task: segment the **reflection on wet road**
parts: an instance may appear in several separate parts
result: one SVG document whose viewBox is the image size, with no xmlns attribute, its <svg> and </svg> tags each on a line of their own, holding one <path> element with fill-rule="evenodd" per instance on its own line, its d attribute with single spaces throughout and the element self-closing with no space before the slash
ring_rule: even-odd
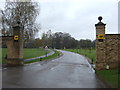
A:
<svg viewBox="0 0 120 90">
<path fill-rule="evenodd" d="M 5 70 L 3 70 L 3 88 L 103 88 L 105 87 L 100 80 L 96 77 L 94 72 L 90 67 L 90 66 L 87 61 L 83 56 L 70 52 L 65 51 L 61 51 L 63 54 L 63 56 L 59 58 L 46 62 L 42 62 L 26 65 L 23 67 L 11 67 Z"/>
</svg>

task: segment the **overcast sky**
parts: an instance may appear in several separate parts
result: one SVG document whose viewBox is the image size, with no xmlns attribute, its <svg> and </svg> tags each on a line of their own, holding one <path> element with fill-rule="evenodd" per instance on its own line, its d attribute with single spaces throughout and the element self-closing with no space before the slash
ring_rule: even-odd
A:
<svg viewBox="0 0 120 90">
<path fill-rule="evenodd" d="M 95 38 L 95 24 L 98 23 L 98 16 L 102 16 L 103 18 L 103 20 L 102 21 L 107 24 L 106 27 L 106 33 L 110 33 L 108 34 L 114 33 L 118 33 L 118 1 L 120 0 L 40 0 L 40 14 L 37 18 L 36 22 L 41 24 L 41 29 L 38 35 L 36 36 L 41 37 L 41 35 L 44 31 L 45 32 L 49 30 L 52 30 L 52 32 L 65 32 L 70 33 L 71 36 L 78 40 L 83 39 L 89 39 L 94 40 Z M 3 3 L 1 2 L 0 6 L 1 8 L 3 7 Z"/>
</svg>

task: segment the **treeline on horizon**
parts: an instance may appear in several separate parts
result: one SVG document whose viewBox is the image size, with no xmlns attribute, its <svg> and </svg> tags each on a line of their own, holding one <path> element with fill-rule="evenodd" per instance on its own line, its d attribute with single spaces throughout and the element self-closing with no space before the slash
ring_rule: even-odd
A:
<svg viewBox="0 0 120 90">
<path fill-rule="evenodd" d="M 29 40 L 24 43 L 24 47 L 27 48 L 35 48 L 33 47 L 38 48 L 40 47 L 43 48 L 46 46 L 48 46 L 50 48 L 63 49 L 78 48 L 88 49 L 95 48 L 95 40 L 91 41 L 90 39 L 83 39 L 77 40 L 70 35 L 69 33 L 65 33 L 61 32 L 52 33 L 50 29 L 48 32 L 42 34 L 41 40 L 40 38 L 32 39 L 34 40 Z"/>
<path fill-rule="evenodd" d="M 48 48 L 52 48 L 55 49 L 53 48 L 60 49 L 74 49 L 76 48 L 79 49 L 77 48 L 82 49 L 90 49 L 95 48 L 95 40 L 91 41 L 90 39 L 83 39 L 77 40 L 70 35 L 69 33 L 65 33 L 61 32 L 52 33 L 50 29 L 48 32 L 42 34 L 41 40 L 40 38 L 38 38 L 28 39 L 24 40 L 24 48 L 45 48 L 45 46 L 48 46 Z M 5 48 L 6 48 L 6 46 L 3 42 L 2 47 Z"/>
</svg>

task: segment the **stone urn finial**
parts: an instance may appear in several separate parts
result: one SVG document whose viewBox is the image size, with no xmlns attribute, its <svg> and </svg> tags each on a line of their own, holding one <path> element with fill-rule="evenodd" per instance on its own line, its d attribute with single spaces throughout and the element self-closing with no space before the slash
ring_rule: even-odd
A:
<svg viewBox="0 0 120 90">
<path fill-rule="evenodd" d="M 102 16 L 99 16 L 98 18 L 99 22 L 96 24 L 94 25 L 97 26 L 102 26 L 100 25 L 104 26 L 107 25 L 103 23 L 102 20 L 103 19 Z"/>
<path fill-rule="evenodd" d="M 101 23 L 102 18 L 103 19 L 101 15 L 100 17 L 99 15 L 98 19 Z"/>
</svg>

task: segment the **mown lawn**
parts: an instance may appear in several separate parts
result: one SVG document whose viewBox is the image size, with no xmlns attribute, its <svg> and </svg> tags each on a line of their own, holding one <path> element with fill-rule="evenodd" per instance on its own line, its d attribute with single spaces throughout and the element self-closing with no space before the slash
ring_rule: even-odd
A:
<svg viewBox="0 0 120 90">
<path fill-rule="evenodd" d="M 40 56 L 45 55 L 46 51 L 44 49 L 36 48 L 24 48 L 23 54 L 23 58 L 26 59 Z M 50 53 L 50 51 L 47 51 L 47 53 Z"/>
<path fill-rule="evenodd" d="M 40 56 L 45 55 L 46 51 L 43 49 L 37 48 L 24 48 L 23 51 L 23 59 L 26 59 Z M 2 59 L 0 59 L 0 63 L 6 64 L 4 63 L 6 63 L 6 59 L 5 58 L 7 54 L 7 48 L 2 48 Z M 51 51 L 47 51 L 49 53 Z"/>
<path fill-rule="evenodd" d="M 89 58 L 95 62 L 96 60 L 96 53 L 95 49 L 66 49 L 64 50 L 69 51 L 77 53 L 85 56 Z"/>
<path fill-rule="evenodd" d="M 118 84 L 119 81 L 117 80 L 120 80 L 118 77 L 120 76 L 120 74 L 118 74 L 118 70 L 99 70 L 101 71 L 96 71 L 97 74 L 107 83 L 109 83 L 107 84 L 113 87 L 117 87 L 120 86 L 119 84 L 118 86 L 119 82 Z M 96 60 L 96 53 L 95 49 L 66 49 L 64 50 L 74 52 L 79 54 L 84 55 L 95 62 Z"/>
<path fill-rule="evenodd" d="M 55 50 L 53 50 L 55 53 L 53 55 L 39 59 L 38 59 L 31 61 L 25 62 L 25 64 L 36 62 L 43 60 L 46 60 L 54 58 L 60 55 L 60 52 L 59 52 Z"/>
</svg>

